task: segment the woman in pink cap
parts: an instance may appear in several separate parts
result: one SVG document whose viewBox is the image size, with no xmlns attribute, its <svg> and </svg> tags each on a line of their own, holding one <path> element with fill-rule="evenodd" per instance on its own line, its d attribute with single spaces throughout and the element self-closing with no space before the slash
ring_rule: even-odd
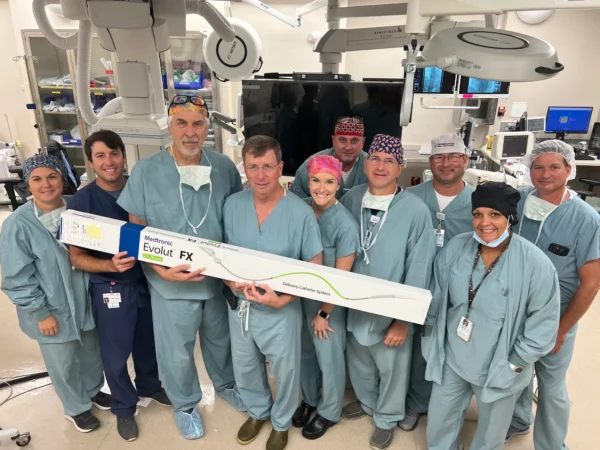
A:
<svg viewBox="0 0 600 450">
<path fill-rule="evenodd" d="M 346 308 L 303 298 L 302 303 L 305 318 L 302 339 L 302 353 L 301 380 L 303 400 L 293 417 L 292 425 L 303 428 L 302 434 L 305 438 L 313 440 L 322 437 L 328 429 L 339 421 L 341 412 L 346 380 L 344 352 L 346 344 Z M 308 184 L 311 196 L 307 201 L 312 206 L 319 224 L 324 251 L 323 264 L 350 272 L 360 245 L 358 225 L 353 217 L 336 199 L 342 177 L 342 165 L 335 157 L 326 155 L 315 155 L 308 162 Z M 322 372 L 322 391 L 319 389 Z M 311 419 L 312 414 L 316 411 L 316 415 Z"/>
</svg>

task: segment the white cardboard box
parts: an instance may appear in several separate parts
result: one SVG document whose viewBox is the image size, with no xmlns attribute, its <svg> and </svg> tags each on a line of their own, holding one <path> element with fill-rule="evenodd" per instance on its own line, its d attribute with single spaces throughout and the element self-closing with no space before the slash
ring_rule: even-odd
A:
<svg viewBox="0 0 600 450">
<path fill-rule="evenodd" d="M 183 264 L 190 264 L 190 271 L 203 267 L 205 275 L 226 280 L 252 282 L 269 285 L 273 290 L 420 324 L 424 322 L 431 300 L 431 293 L 427 290 L 270 254 L 190 236 L 142 226 L 80 212 L 69 210 L 62 213 L 60 239 L 64 243 L 113 254 L 124 251 L 144 262 L 171 267 Z"/>
</svg>

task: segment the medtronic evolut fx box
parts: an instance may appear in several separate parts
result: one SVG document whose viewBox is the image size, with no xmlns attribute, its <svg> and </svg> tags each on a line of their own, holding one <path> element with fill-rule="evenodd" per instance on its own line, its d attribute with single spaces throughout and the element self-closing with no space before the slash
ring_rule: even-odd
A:
<svg viewBox="0 0 600 450">
<path fill-rule="evenodd" d="M 62 213 L 61 220 L 60 239 L 63 243 L 113 254 L 123 251 L 143 262 L 172 267 L 189 263 L 191 271 L 205 267 L 205 275 L 225 280 L 266 284 L 276 291 L 420 324 L 424 322 L 431 300 L 431 293 L 427 290 L 266 253 L 149 227 L 145 227 L 95 215 L 69 210 Z"/>
</svg>

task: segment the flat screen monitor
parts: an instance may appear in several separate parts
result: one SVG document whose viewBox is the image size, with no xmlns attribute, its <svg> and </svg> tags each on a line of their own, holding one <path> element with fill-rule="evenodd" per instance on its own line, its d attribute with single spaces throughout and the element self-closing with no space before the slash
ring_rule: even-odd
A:
<svg viewBox="0 0 600 450">
<path fill-rule="evenodd" d="M 416 69 L 414 83 L 414 93 L 421 94 L 446 94 L 450 95 L 454 93 L 456 81 L 456 75 L 442 70 L 442 69 L 435 67 L 430 67 L 426 68 Z"/>
<path fill-rule="evenodd" d="M 556 133 L 558 139 L 564 139 L 565 134 L 571 133 L 576 134 L 587 134 L 594 107 L 565 107 L 549 106 L 546 118 L 546 133 Z"/>
<path fill-rule="evenodd" d="M 590 151 L 593 151 L 597 153 L 600 153 L 600 122 L 596 122 L 593 126 L 592 133 L 590 138 L 589 147 Z"/>
<path fill-rule="evenodd" d="M 365 141 L 363 149 L 367 151 L 374 136 L 379 133 L 401 137 L 400 116 L 404 85 L 404 81 L 390 82 L 300 81 L 276 79 L 255 79 L 242 81 L 242 99 L 244 122 L 244 134 L 246 139 L 255 135 L 268 135 L 278 140 L 282 150 L 284 164 L 283 175 L 294 176 L 297 169 L 304 161 L 317 152 L 332 147 L 332 137 L 336 121 L 341 117 L 361 117 L 365 126 Z"/>
<path fill-rule="evenodd" d="M 486 95 L 501 96 L 505 96 L 509 94 L 510 86 L 510 82 L 505 82 L 479 79 L 475 78 L 462 76 L 459 85 L 459 94 L 467 94 L 484 96 Z"/>
</svg>

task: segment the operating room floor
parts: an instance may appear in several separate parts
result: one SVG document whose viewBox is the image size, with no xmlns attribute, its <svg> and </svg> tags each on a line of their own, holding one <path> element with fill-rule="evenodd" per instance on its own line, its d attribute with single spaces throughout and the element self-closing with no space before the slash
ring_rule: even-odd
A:
<svg viewBox="0 0 600 450">
<path fill-rule="evenodd" d="M 102 424 L 100 428 L 88 434 L 79 433 L 63 417 L 61 404 L 52 387 L 42 387 L 14 398 L 0 408 L 0 428 L 15 428 L 32 433 L 32 441 L 27 448 L 33 450 L 76 450 L 163 449 L 175 450 L 187 448 L 213 450 L 241 449 L 236 440 L 237 431 L 247 416 L 232 409 L 216 395 L 204 368 L 198 345 L 196 345 L 196 358 L 204 393 L 200 408 L 205 427 L 204 438 L 194 441 L 186 441 L 178 435 L 170 409 L 156 404 L 140 408 L 137 418 L 141 436 L 131 444 L 122 440 L 117 433 L 115 417 L 111 413 L 94 410 Z M 571 450 L 588 450 L 596 447 L 600 437 L 600 429 L 597 425 L 597 413 L 600 400 L 600 387 L 596 375 L 600 370 L 600 330 L 596 326 L 600 321 L 600 303 L 595 303 L 580 324 L 575 354 L 568 376 L 569 390 L 572 406 L 569 435 L 567 441 Z M 0 378 L 8 378 L 44 370 L 44 365 L 36 342 L 26 337 L 19 329 L 15 309 L 4 294 L 0 292 Z M 372 420 L 365 418 L 356 421 L 342 421 L 319 440 L 310 442 L 304 439 L 298 429 L 291 428 L 288 450 L 309 449 L 313 450 L 332 449 L 369 449 L 368 441 L 373 428 Z M 426 450 L 425 430 L 426 418 L 414 432 L 408 433 L 396 429 L 391 449 Z M 469 443 L 475 431 L 476 408 L 471 405 L 463 432 L 463 438 Z M 504 448 L 509 449 L 533 450 L 532 434 L 515 438 Z M 265 425 L 257 440 L 247 446 L 248 450 L 264 448 L 272 427 Z M 46 378 L 14 388 L 13 396 L 48 383 L 50 379 Z M 8 208 L 0 207 L 0 224 L 9 213 Z M 0 390 L 0 404 L 10 392 L 6 387 Z M 348 402 L 355 398 L 349 389 L 345 395 Z M 10 443 L 1 448 L 18 448 Z"/>
</svg>

